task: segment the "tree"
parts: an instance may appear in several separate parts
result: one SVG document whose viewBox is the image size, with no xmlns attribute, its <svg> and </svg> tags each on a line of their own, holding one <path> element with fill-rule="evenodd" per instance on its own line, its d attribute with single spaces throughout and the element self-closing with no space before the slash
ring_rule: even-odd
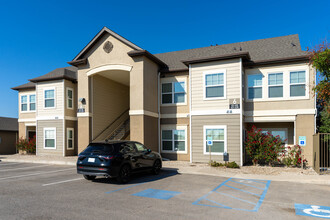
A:
<svg viewBox="0 0 330 220">
<path fill-rule="evenodd" d="M 310 62 L 317 72 L 318 80 L 317 78 L 317 83 L 313 89 L 314 93 L 317 95 L 317 98 L 322 107 L 318 109 L 322 109 L 319 116 L 320 117 L 319 132 L 324 133 L 330 133 L 330 54 L 329 43 L 324 42 L 310 50 Z"/>
</svg>

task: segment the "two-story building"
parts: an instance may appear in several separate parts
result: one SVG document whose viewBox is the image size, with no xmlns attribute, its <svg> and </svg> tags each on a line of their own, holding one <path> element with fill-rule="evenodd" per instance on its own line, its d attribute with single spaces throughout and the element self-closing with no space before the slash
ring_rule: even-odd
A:
<svg viewBox="0 0 330 220">
<path fill-rule="evenodd" d="M 127 139 L 139 141 L 155 151 L 160 151 L 165 158 L 198 162 L 207 162 L 211 156 L 213 160 L 222 161 L 225 157 L 242 165 L 244 161 L 244 132 L 253 125 L 275 135 L 280 135 L 287 145 L 297 144 L 299 136 L 305 136 L 307 141 L 303 154 L 312 162 L 312 136 L 315 131 L 315 99 L 312 93 L 316 71 L 309 65 L 308 53 L 301 50 L 298 35 L 294 35 L 193 49 L 159 54 L 152 54 L 105 27 L 100 31 L 72 61 L 67 62 L 74 67 L 59 68 L 43 76 L 32 79 L 30 83 L 13 88 L 19 91 L 19 124 L 20 136 L 26 137 L 36 131 L 37 141 L 37 154 L 48 154 L 73 155 L 79 153 L 92 141 L 111 139 Z M 207 145 L 207 141 L 212 141 L 212 146 Z"/>
</svg>

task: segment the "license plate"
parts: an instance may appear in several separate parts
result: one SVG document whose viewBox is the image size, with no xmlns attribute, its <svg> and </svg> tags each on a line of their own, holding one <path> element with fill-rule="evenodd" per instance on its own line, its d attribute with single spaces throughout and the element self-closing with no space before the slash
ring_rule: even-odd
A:
<svg viewBox="0 0 330 220">
<path fill-rule="evenodd" d="M 88 162 L 95 162 L 95 158 L 88 158 Z"/>
</svg>

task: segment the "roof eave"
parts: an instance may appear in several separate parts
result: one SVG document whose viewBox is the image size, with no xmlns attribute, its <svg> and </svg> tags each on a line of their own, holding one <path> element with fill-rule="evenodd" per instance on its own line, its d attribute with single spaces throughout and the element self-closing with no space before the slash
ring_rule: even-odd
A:
<svg viewBox="0 0 330 220">
<path fill-rule="evenodd" d="M 289 62 L 310 61 L 309 60 L 309 55 L 303 55 L 301 56 L 289 57 L 273 59 L 266 60 L 254 61 L 248 61 L 244 62 L 244 66 L 248 67 L 251 66 L 260 66 L 264 65 L 277 64 Z"/>
<path fill-rule="evenodd" d="M 80 59 L 72 61 L 66 62 L 69 64 L 73 66 L 76 66 L 77 67 L 81 65 L 86 65 L 87 63 L 87 58 L 84 58 Z"/>
<path fill-rule="evenodd" d="M 209 57 L 194 59 L 180 61 L 183 63 L 187 66 L 188 66 L 191 64 L 193 64 L 207 62 L 215 61 L 229 59 L 237 58 L 241 58 L 244 60 L 250 60 L 250 57 L 249 52 L 241 52 L 239 53 L 229 54 L 218 56 Z"/>
<path fill-rule="evenodd" d="M 144 56 L 148 58 L 157 64 L 161 67 L 166 67 L 167 65 L 162 61 L 160 59 L 153 55 L 149 52 L 146 50 L 134 50 L 127 53 L 130 57 L 133 57 Z"/>
<path fill-rule="evenodd" d="M 37 78 L 28 80 L 35 83 L 48 81 L 59 80 L 64 79 L 74 82 L 72 83 L 76 83 L 77 81 L 77 80 L 67 76 L 60 76 L 56 77 L 39 79 Z"/>
<path fill-rule="evenodd" d="M 35 89 L 35 86 L 27 86 L 23 87 L 17 86 L 18 87 L 13 87 L 10 89 L 18 91 L 26 89 Z"/>
</svg>

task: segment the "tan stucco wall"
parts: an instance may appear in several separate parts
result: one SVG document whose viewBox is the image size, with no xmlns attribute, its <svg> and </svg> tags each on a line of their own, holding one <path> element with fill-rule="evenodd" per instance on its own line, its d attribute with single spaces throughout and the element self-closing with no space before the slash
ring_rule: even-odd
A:
<svg viewBox="0 0 330 220">
<path fill-rule="evenodd" d="M 311 166 L 313 162 L 313 136 L 315 127 L 315 119 L 314 115 L 297 115 L 296 118 L 296 142 L 298 145 L 299 141 L 299 136 L 306 136 L 306 146 L 302 147 L 303 151 L 303 154 L 308 161 L 310 167 Z"/>
<path fill-rule="evenodd" d="M 78 117 L 78 142 L 77 140 L 78 146 L 78 153 L 79 153 L 85 149 L 87 147 L 91 140 L 91 118 L 89 117 Z"/>
<path fill-rule="evenodd" d="M 162 153 L 162 156 L 171 160 L 175 160 L 190 161 L 190 133 L 189 118 L 173 118 L 169 119 L 161 119 L 161 127 L 164 125 L 170 125 L 183 126 L 187 126 L 187 149 L 187 153 Z"/>
<path fill-rule="evenodd" d="M 144 116 L 144 144 L 153 151 L 158 152 L 158 118 L 148 116 Z"/>
<path fill-rule="evenodd" d="M 26 127 L 24 122 L 20 122 L 19 125 L 19 129 L 18 134 L 19 138 L 26 138 Z"/>
<path fill-rule="evenodd" d="M 0 140 L 1 138 L 0 145 L 0 154 L 15 154 L 16 152 L 16 148 L 17 132 L 13 131 L 0 131 Z"/>
<path fill-rule="evenodd" d="M 227 150 L 229 157 L 229 161 L 234 161 L 238 164 L 240 164 L 240 114 L 233 114 L 231 115 L 221 115 L 199 116 L 192 116 L 191 126 L 192 130 L 192 162 L 209 162 L 209 154 L 204 154 L 203 151 L 204 143 L 204 139 L 203 135 L 204 131 L 203 126 L 208 125 L 227 125 Z M 223 155 L 212 155 L 211 159 L 219 162 L 223 162 Z"/>
<path fill-rule="evenodd" d="M 143 85 L 143 108 L 144 110 L 156 113 L 158 112 L 158 65 L 153 62 L 147 58 L 144 57 L 143 60 L 144 67 L 143 72 L 144 72 L 143 77 L 144 80 Z"/>
<path fill-rule="evenodd" d="M 129 87 L 122 84 L 120 84 L 109 79 L 98 75 L 92 76 L 93 84 L 93 135 L 92 140 L 96 137 L 111 123 L 125 111 L 129 109 Z"/>
</svg>

